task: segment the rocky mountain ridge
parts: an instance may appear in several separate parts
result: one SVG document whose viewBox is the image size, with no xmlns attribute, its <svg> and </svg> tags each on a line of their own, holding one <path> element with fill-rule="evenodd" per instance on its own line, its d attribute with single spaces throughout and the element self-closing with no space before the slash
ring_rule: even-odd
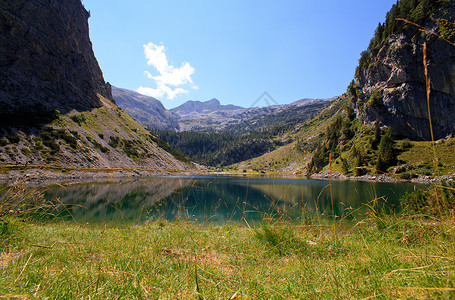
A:
<svg viewBox="0 0 455 300">
<path fill-rule="evenodd" d="M 304 99 L 288 104 L 246 108 L 232 105 L 220 105 L 218 100 L 217 106 L 213 99 L 206 102 L 200 102 L 204 108 L 192 111 L 184 110 L 179 107 L 171 110 L 178 118 L 180 125 L 181 131 L 199 131 L 203 132 L 216 131 L 228 131 L 233 133 L 242 134 L 254 129 L 263 128 L 278 123 L 297 123 L 305 120 L 314 115 L 330 102 L 333 99 Z"/>
<path fill-rule="evenodd" d="M 180 129 L 178 117 L 167 110 L 160 101 L 152 97 L 149 97 L 130 90 L 118 88 L 113 86 L 111 90 L 117 104 L 125 110 L 129 115 L 133 116 L 139 122 L 145 126 L 154 129 L 162 129 L 176 131 Z"/>
<path fill-rule="evenodd" d="M 242 107 L 233 105 L 222 105 L 218 99 L 214 98 L 204 102 L 200 101 L 190 100 L 177 107 L 170 110 L 172 112 L 178 115 L 185 115 L 197 112 L 197 113 L 218 111 L 231 110 L 243 109 Z"/>
<path fill-rule="evenodd" d="M 388 37 L 370 53 L 368 64 L 360 67 L 358 71 L 355 87 L 351 86 L 351 92 L 357 116 L 364 123 L 372 125 L 376 120 L 392 129 L 395 135 L 420 140 L 431 140 L 426 93 L 426 81 L 423 57 L 423 44 L 427 44 L 426 54 L 427 58 L 428 73 L 431 83 L 430 106 L 434 135 L 437 140 L 455 132 L 455 46 L 440 38 L 435 34 L 441 34 L 441 18 L 447 19 L 453 23 L 455 12 L 454 4 L 441 7 L 423 24 L 427 31 L 425 32 L 415 25 L 407 24 L 403 30 Z"/>
<path fill-rule="evenodd" d="M 289 104 L 277 105 L 262 107 L 245 108 L 234 105 L 222 105 L 218 99 L 214 98 L 207 101 L 198 101 L 190 100 L 175 108 L 165 111 L 161 108 L 163 104 L 156 102 L 158 100 L 138 94 L 135 92 L 123 89 L 113 88 L 113 95 L 120 107 L 124 108 L 128 113 L 145 126 L 154 129 L 167 129 L 175 131 L 190 131 L 207 132 L 228 131 L 239 134 L 245 133 L 260 126 L 265 127 L 276 122 L 287 122 L 296 123 L 304 120 L 315 114 L 334 99 L 302 99 Z M 144 103 L 138 102 L 138 97 L 144 101 L 149 101 L 149 107 Z M 170 112 L 174 117 L 169 117 Z M 159 112 L 157 107 L 160 107 Z"/>
</svg>

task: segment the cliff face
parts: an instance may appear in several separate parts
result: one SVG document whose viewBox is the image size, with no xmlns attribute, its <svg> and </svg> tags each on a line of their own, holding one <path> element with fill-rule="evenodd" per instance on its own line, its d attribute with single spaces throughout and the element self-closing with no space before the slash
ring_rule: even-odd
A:
<svg viewBox="0 0 455 300">
<path fill-rule="evenodd" d="M 425 77 L 423 59 L 423 43 L 427 41 L 427 63 L 431 84 L 430 108 L 434 133 L 436 139 L 444 137 L 455 131 L 455 46 L 433 35 L 419 31 L 417 27 L 411 25 L 399 34 L 395 34 L 385 40 L 380 47 L 371 53 L 371 61 L 368 66 L 360 69 L 356 84 L 362 89 L 355 106 L 358 116 L 364 123 L 371 124 L 377 120 L 383 124 L 390 127 L 396 135 L 408 137 L 415 139 L 431 140 L 427 105 Z M 437 33 L 439 29 L 435 22 L 431 20 L 424 26 Z M 433 20 L 437 18 L 433 16 Z"/>
<path fill-rule="evenodd" d="M 51 112 L 57 109 L 62 112 L 67 112 L 73 109 L 81 111 L 103 106 L 96 93 L 112 100 L 110 85 L 105 83 L 102 72 L 94 55 L 89 37 L 88 19 L 90 15 L 83 6 L 80 0 L 0 0 L 0 112 L 4 115 L 39 114 Z"/>
<path fill-rule="evenodd" d="M 106 83 L 93 52 L 89 36 L 88 20 L 89 14 L 82 5 L 81 0 L 0 0 L 0 164 L 40 165 L 45 164 L 78 168 L 136 168 L 181 170 L 194 168 L 183 158 L 177 159 L 175 152 L 130 117 L 113 102 L 110 84 Z"/>
</svg>

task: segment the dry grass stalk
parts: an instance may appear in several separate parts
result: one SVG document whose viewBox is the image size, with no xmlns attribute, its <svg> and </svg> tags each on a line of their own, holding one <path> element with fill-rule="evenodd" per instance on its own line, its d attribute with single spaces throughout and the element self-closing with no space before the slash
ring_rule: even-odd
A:
<svg viewBox="0 0 455 300">
<path fill-rule="evenodd" d="M 455 43 L 452 42 L 440 35 L 418 24 L 413 22 L 406 19 L 400 18 L 396 18 L 396 20 L 403 21 L 406 23 L 413 25 L 419 28 L 420 31 L 434 35 L 452 45 L 455 46 Z"/>
</svg>

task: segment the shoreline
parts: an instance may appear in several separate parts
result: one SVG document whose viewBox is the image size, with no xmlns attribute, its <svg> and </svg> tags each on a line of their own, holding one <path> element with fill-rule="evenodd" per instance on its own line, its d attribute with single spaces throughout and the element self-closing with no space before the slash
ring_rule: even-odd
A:
<svg viewBox="0 0 455 300">
<path fill-rule="evenodd" d="M 29 168 L 31 169 L 17 170 L 11 170 L 4 173 L 0 174 L 0 183 L 8 185 L 12 185 L 16 183 L 30 183 L 34 185 L 48 185 L 65 182 L 73 182 L 116 179 L 117 178 L 140 178 L 166 176 L 188 176 L 201 175 L 201 173 L 196 170 L 179 170 L 162 170 L 140 169 L 110 169 L 74 170 L 62 172 L 39 168 Z"/>
<path fill-rule="evenodd" d="M 105 180 L 117 178 L 138 178 L 176 176 L 200 176 L 221 175 L 230 176 L 275 175 L 272 173 L 252 174 L 248 173 L 224 172 L 212 172 L 205 170 L 168 170 L 136 169 L 81 169 L 65 170 L 64 168 L 51 166 L 43 168 L 37 167 L 31 167 L 22 169 L 19 165 L 18 169 L 12 169 L 0 174 L 0 183 L 11 185 L 20 182 L 24 182 L 41 185 L 53 184 L 66 181 L 73 182 L 84 181 Z M 408 180 L 393 177 L 385 174 L 381 175 L 346 176 L 337 172 L 322 171 L 322 172 L 310 175 L 301 175 L 280 173 L 279 175 L 285 177 L 302 177 L 310 179 L 325 180 L 333 180 L 342 181 L 347 180 L 373 182 L 405 182 L 423 184 L 439 183 L 442 181 L 450 182 L 455 180 L 453 176 L 446 175 L 437 177 L 421 176 Z"/>
<path fill-rule="evenodd" d="M 431 177 L 429 176 L 423 176 L 419 175 L 418 177 L 410 179 L 411 180 L 397 178 L 386 174 L 378 175 L 347 176 L 343 174 L 336 172 L 323 171 L 321 172 L 307 176 L 312 179 L 333 180 L 351 180 L 356 181 L 379 182 L 390 182 L 388 183 L 397 182 L 405 182 L 423 184 L 439 183 L 443 181 L 450 182 L 455 180 L 453 176 L 448 175 Z"/>
</svg>

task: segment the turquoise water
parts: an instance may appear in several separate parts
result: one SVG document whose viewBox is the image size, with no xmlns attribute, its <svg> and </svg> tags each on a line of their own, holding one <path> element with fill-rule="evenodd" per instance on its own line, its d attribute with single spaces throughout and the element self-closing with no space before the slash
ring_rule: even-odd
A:
<svg viewBox="0 0 455 300">
<path fill-rule="evenodd" d="M 230 222 L 256 222 L 267 218 L 297 220 L 330 217 L 353 219 L 363 219 L 368 211 L 366 204 L 378 203 L 390 210 L 399 210 L 399 199 L 407 192 L 411 192 L 417 187 L 409 183 L 388 183 L 345 181 L 332 181 L 331 187 L 329 181 L 291 178 L 216 176 L 203 176 L 199 177 L 162 177 L 133 180 L 116 180 L 109 182 L 95 182 L 46 188 L 45 197 L 50 200 L 59 199 L 59 217 L 80 222 L 103 223 L 116 223 L 121 222 L 137 224 L 150 219 L 163 218 L 171 221 L 180 218 L 192 221 L 221 223 Z"/>
</svg>

